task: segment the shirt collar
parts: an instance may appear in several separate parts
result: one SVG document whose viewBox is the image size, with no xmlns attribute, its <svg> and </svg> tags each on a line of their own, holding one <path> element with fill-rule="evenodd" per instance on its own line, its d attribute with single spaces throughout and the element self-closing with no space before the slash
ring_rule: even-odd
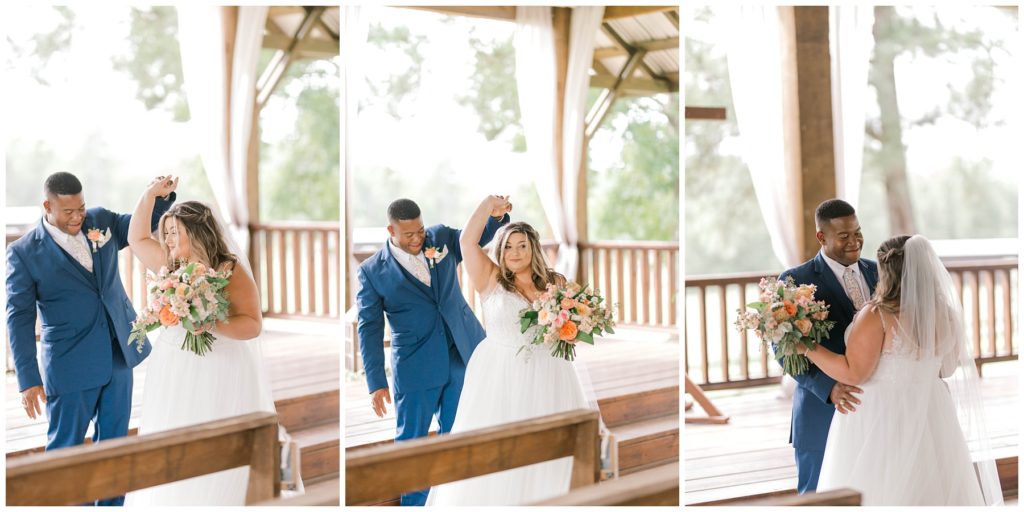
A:
<svg viewBox="0 0 1024 512">
<path fill-rule="evenodd" d="M 392 254 L 397 254 L 399 258 L 400 258 L 406 261 L 411 261 L 421 257 L 423 254 L 422 249 L 419 254 L 414 255 L 410 254 L 400 247 L 396 245 L 392 242 L 390 236 L 388 239 L 388 243 L 392 249 Z"/>
<path fill-rule="evenodd" d="M 852 269 L 855 274 L 859 272 L 859 262 L 856 262 L 848 266 L 845 266 L 829 257 L 822 249 L 820 253 L 827 264 L 835 273 L 842 275 L 846 270 L 848 268 Z"/>
</svg>

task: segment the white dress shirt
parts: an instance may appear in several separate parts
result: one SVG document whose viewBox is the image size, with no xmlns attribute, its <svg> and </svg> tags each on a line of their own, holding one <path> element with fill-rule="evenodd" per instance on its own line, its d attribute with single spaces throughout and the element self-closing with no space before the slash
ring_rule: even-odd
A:
<svg viewBox="0 0 1024 512">
<path fill-rule="evenodd" d="M 429 263 L 422 250 L 416 255 L 409 254 L 401 248 L 393 244 L 389 238 L 388 242 L 390 245 L 391 251 L 401 266 L 427 286 L 431 286 L 431 278 L 429 270 Z"/>
<path fill-rule="evenodd" d="M 93 264 L 90 245 L 84 233 L 80 230 L 77 235 L 73 235 L 66 233 L 48 222 L 44 215 L 43 220 L 43 225 L 58 245 L 81 264 L 85 268 L 91 272 Z M 74 246 L 79 243 L 79 247 Z"/>
<path fill-rule="evenodd" d="M 823 258 L 829 267 L 834 273 L 841 287 L 845 290 L 844 281 L 844 274 L 847 268 L 852 269 L 858 286 L 860 287 L 861 293 L 865 301 L 869 300 L 871 296 L 867 282 L 859 267 L 859 261 L 847 267 L 827 256 L 824 251 L 820 251 Z"/>
</svg>

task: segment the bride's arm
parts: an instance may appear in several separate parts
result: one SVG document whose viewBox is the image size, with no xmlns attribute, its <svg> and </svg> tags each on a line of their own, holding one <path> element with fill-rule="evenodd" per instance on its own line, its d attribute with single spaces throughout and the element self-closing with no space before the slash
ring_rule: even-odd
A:
<svg viewBox="0 0 1024 512">
<path fill-rule="evenodd" d="M 491 195 L 486 197 L 476 209 L 467 221 L 461 233 L 459 241 L 464 264 L 470 279 L 477 293 L 484 294 L 491 290 L 496 282 L 496 275 L 498 268 L 479 245 L 479 241 L 483 233 L 489 217 L 496 211 L 508 207 L 508 201 L 505 197 Z"/>
<path fill-rule="evenodd" d="M 820 345 L 816 345 L 814 349 L 805 351 L 800 345 L 798 352 L 804 353 L 818 368 L 837 381 L 845 384 L 856 385 L 863 383 L 873 374 L 879 359 L 885 334 L 881 321 L 880 313 L 876 308 L 856 316 L 846 343 L 846 355 L 837 354 Z"/>
<path fill-rule="evenodd" d="M 262 331 L 262 314 L 258 289 L 254 280 L 244 269 L 242 265 L 236 265 L 226 289 L 230 303 L 227 320 L 217 322 L 214 331 L 237 340 L 246 340 L 256 338 Z"/>
<path fill-rule="evenodd" d="M 153 238 L 152 233 L 151 218 L 157 197 L 166 196 L 173 192 L 178 182 L 178 178 L 165 177 L 161 176 L 153 180 L 147 187 L 138 201 L 129 223 L 128 234 L 128 243 L 133 253 L 142 263 L 146 268 L 156 271 L 167 262 L 164 251 L 157 240 Z M 162 229 L 158 224 L 157 229 Z"/>
</svg>

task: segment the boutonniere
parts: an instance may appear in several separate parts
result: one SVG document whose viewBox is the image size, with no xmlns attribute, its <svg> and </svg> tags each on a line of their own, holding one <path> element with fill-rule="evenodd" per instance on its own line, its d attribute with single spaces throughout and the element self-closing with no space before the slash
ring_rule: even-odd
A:
<svg viewBox="0 0 1024 512">
<path fill-rule="evenodd" d="M 92 228 L 87 231 L 86 236 L 92 246 L 92 252 L 96 253 L 98 249 L 104 246 L 112 236 L 109 228 L 108 227 L 105 233 L 96 228 Z"/>
<path fill-rule="evenodd" d="M 428 260 L 430 264 L 430 268 L 434 268 L 436 264 L 440 263 L 448 254 L 448 249 L 445 244 L 440 250 L 435 247 L 426 247 L 424 250 L 424 255 Z"/>
</svg>

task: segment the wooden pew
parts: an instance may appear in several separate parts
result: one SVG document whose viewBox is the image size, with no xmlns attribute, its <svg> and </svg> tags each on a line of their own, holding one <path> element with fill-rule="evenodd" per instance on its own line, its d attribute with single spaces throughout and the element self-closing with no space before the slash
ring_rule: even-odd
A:
<svg viewBox="0 0 1024 512">
<path fill-rule="evenodd" d="M 751 506 L 860 506 L 862 498 L 860 492 L 850 489 L 839 489 L 818 493 L 809 493 L 801 495 L 794 494 L 769 498 L 733 502 L 729 505 Z"/>
<path fill-rule="evenodd" d="M 533 505 L 548 506 L 679 506 L 680 467 L 678 462 L 657 467 L 654 469 L 637 472 L 626 476 L 573 490 L 569 494 L 540 502 Z"/>
<path fill-rule="evenodd" d="M 569 456 L 574 457 L 570 488 L 574 489 L 597 483 L 599 475 L 598 411 L 582 409 L 479 430 L 354 450 L 346 454 L 346 506 L 380 503 L 407 492 Z"/>
<path fill-rule="evenodd" d="M 274 413 L 260 412 L 157 433 L 105 441 L 95 445 L 71 447 L 12 459 L 6 463 L 6 505 L 65 505 L 78 504 L 125 494 L 131 491 L 243 466 L 251 467 L 245 503 L 264 501 L 279 495 L 280 477 L 280 455 L 277 417 Z"/>
<path fill-rule="evenodd" d="M 304 494 L 298 496 L 286 498 L 281 497 L 256 503 L 253 506 L 266 506 L 283 507 L 306 506 L 327 506 L 338 507 L 340 500 L 340 484 L 321 487 L 315 490 L 309 490 Z"/>
</svg>

